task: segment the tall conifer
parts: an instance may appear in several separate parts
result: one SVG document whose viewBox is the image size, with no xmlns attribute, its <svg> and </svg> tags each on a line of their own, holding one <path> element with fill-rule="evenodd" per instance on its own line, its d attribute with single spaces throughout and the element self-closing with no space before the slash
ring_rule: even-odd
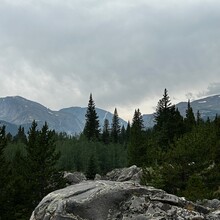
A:
<svg viewBox="0 0 220 220">
<path fill-rule="evenodd" d="M 192 131 L 192 128 L 196 125 L 196 121 L 193 110 L 190 103 L 190 100 L 188 100 L 188 102 L 186 112 L 186 116 L 184 120 L 185 124 L 186 132 L 188 132 Z"/>
<path fill-rule="evenodd" d="M 86 117 L 86 121 L 83 133 L 87 138 L 90 141 L 99 140 L 100 132 L 98 116 L 96 112 L 95 105 L 94 101 L 92 97 L 92 94 L 90 94 L 90 96 L 87 111 L 85 117 Z"/>
<path fill-rule="evenodd" d="M 26 151 L 27 151 L 27 159 L 26 163 L 28 164 L 27 169 L 27 177 L 29 182 L 30 192 L 29 191 L 30 197 L 30 208 L 34 208 L 46 194 L 62 186 L 57 185 L 62 182 L 57 170 L 56 171 L 55 165 L 59 158 L 60 154 L 56 152 L 55 145 L 54 132 L 48 129 L 47 123 L 45 123 L 41 130 L 37 130 L 37 124 L 34 120 L 28 134 L 28 139 Z M 58 177 L 55 179 L 53 178 Z"/>
<path fill-rule="evenodd" d="M 143 160 L 145 154 L 144 139 L 143 131 L 144 127 L 143 122 L 143 118 L 139 109 L 137 111 L 136 109 L 133 118 L 131 127 L 131 131 L 130 140 L 128 148 L 128 161 L 129 165 L 133 165 L 142 166 L 144 161 Z"/>
<path fill-rule="evenodd" d="M 104 122 L 102 134 L 102 140 L 105 144 L 109 144 L 110 140 L 110 130 L 109 123 L 108 119 L 105 119 Z"/>
<path fill-rule="evenodd" d="M 120 130 L 120 124 L 118 114 L 117 109 L 115 108 L 112 120 L 111 133 L 111 138 L 114 143 L 118 143 L 119 142 Z"/>
<path fill-rule="evenodd" d="M 8 204 L 7 193 L 7 185 L 8 167 L 8 163 L 7 163 L 4 155 L 4 151 L 6 147 L 7 144 L 5 130 L 5 126 L 1 126 L 0 129 L 0 193 L 1 191 L 0 200 L 0 219 L 7 219 L 8 208 L 12 208 L 7 206 L 9 205 L 10 207 L 10 204 Z"/>
<path fill-rule="evenodd" d="M 154 128 L 156 132 L 157 136 L 158 146 L 164 150 L 167 150 L 169 145 L 169 144 L 173 142 L 174 138 L 179 131 L 176 130 L 176 125 L 175 127 L 177 116 L 180 120 L 182 118 L 180 117 L 179 116 L 179 111 L 175 109 L 175 105 L 172 105 L 171 102 L 167 89 L 165 88 L 163 96 L 163 98 L 159 100 L 159 101 L 156 108 L 156 112 L 154 115 L 155 124 Z"/>
</svg>

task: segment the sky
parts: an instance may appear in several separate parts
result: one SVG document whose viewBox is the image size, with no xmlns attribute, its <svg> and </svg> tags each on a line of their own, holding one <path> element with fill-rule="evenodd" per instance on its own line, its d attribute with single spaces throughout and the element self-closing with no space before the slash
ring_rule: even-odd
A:
<svg viewBox="0 0 220 220">
<path fill-rule="evenodd" d="M 113 112 L 117 108 L 119 116 L 127 120 L 132 120 L 135 109 L 139 108 L 142 114 L 153 113 L 158 102 L 166 88 L 173 104 L 183 101 L 191 100 L 206 96 L 220 93 L 220 0 L 95 0 L 0 0 L 0 97 L 19 95 L 23 97 L 40 103 L 53 110 L 74 106 L 87 107 L 90 93 L 91 93 L 97 107 Z"/>
</svg>

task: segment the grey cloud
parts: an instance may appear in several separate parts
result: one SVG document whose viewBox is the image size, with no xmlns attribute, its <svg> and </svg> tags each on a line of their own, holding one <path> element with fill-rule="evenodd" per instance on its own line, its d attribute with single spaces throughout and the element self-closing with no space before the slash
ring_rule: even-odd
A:
<svg viewBox="0 0 220 220">
<path fill-rule="evenodd" d="M 205 91 L 201 91 L 201 92 L 197 94 L 197 97 L 211 96 L 212 95 L 220 94 L 220 82 L 214 82 L 216 83 L 211 83 L 207 88 Z"/>
<path fill-rule="evenodd" d="M 24 1 L 3 1 L 0 7 L 0 77 L 6 78 L 7 84 L 13 85 L 13 92 L 25 94 L 55 108 L 72 105 L 86 105 L 91 91 L 94 95 L 97 105 L 109 108 L 113 106 L 135 106 L 147 101 L 151 105 L 151 97 L 160 97 L 165 87 L 176 96 L 196 91 L 203 91 L 209 84 L 218 81 L 219 70 L 220 32 L 219 26 L 220 16 L 220 3 L 216 1 L 170 1 L 162 2 L 158 0 L 153 1 L 147 0 L 118 0 L 108 1 L 88 0 Z M 0 86 L 10 92 L 5 84 Z"/>
</svg>

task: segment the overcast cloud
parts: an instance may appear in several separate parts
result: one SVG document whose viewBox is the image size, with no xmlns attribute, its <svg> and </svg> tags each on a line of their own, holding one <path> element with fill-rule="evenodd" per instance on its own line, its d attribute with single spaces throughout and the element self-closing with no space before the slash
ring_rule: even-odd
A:
<svg viewBox="0 0 220 220">
<path fill-rule="evenodd" d="M 0 0 L 0 97 L 18 95 L 38 102 L 54 110 L 72 106 L 86 106 L 91 92 L 97 106 L 112 112 L 116 106 L 120 117 L 131 120 L 135 108 L 140 108 L 142 113 L 152 113 L 165 88 L 167 88 L 173 104 L 182 101 L 186 101 L 190 94 L 195 97 L 220 93 L 220 0 L 108 0 L 104 1 L 95 0 Z"/>
</svg>

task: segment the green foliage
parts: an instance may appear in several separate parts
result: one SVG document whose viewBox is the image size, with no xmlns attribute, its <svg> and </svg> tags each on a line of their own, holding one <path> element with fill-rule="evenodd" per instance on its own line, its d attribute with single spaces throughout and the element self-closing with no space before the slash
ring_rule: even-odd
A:
<svg viewBox="0 0 220 220">
<path fill-rule="evenodd" d="M 7 196 L 8 191 L 7 184 L 7 177 L 9 173 L 8 164 L 5 158 L 4 152 L 7 145 L 7 143 L 5 131 L 5 126 L 1 126 L 0 129 L 0 190 L 1 194 L 0 199 L 0 213 L 2 217 L 0 218 L 5 219 L 7 219 L 7 209 L 11 208 L 10 207 L 10 203 L 8 202 L 7 201 Z"/>
<path fill-rule="evenodd" d="M 14 156 L 10 164 L 10 169 L 11 175 L 9 176 L 8 183 L 7 188 L 8 186 L 8 191 L 7 195 L 9 199 L 11 207 L 14 207 L 10 210 L 7 211 L 10 212 L 10 219 L 28 219 L 30 216 L 32 211 L 29 207 L 29 190 L 30 190 L 27 179 L 26 167 L 25 158 L 20 149 L 18 148 L 16 151 Z"/>
<path fill-rule="evenodd" d="M 4 153 L 5 157 L 8 162 L 12 162 L 14 159 L 17 152 L 20 152 L 21 156 L 25 157 L 27 153 L 26 150 L 26 145 L 24 143 L 18 142 L 17 143 L 13 142 L 9 142 L 6 147 Z"/>
<path fill-rule="evenodd" d="M 202 200 L 200 199 L 208 198 L 210 197 L 209 193 L 209 189 L 205 186 L 204 182 L 203 177 L 197 174 L 193 174 L 193 176 L 192 174 L 187 182 L 186 190 L 183 193 L 184 196 L 193 201 Z"/>
<path fill-rule="evenodd" d="M 86 171 L 86 175 L 87 179 L 93 180 L 94 179 L 96 174 L 99 173 L 98 161 L 95 155 L 96 154 L 92 154 L 89 159 L 88 166 Z"/>
<path fill-rule="evenodd" d="M 193 110 L 190 104 L 190 101 L 188 101 L 187 109 L 186 112 L 186 116 L 184 120 L 185 124 L 185 128 L 186 132 L 189 132 L 195 127 L 196 123 L 196 122 Z M 200 117 L 197 113 L 197 120 L 198 122 L 200 121 Z"/>
<path fill-rule="evenodd" d="M 111 133 L 111 139 L 113 143 L 117 143 L 119 142 L 121 127 L 120 129 L 119 117 L 117 111 L 117 109 L 115 108 L 112 120 Z"/>
<path fill-rule="evenodd" d="M 160 167 L 158 166 L 154 166 L 156 167 L 151 168 L 153 167 L 143 167 L 143 175 L 141 180 L 141 184 L 151 186 L 153 186 L 157 188 L 164 188 L 164 178 L 161 173 L 160 171 Z"/>
<path fill-rule="evenodd" d="M 128 161 L 129 165 L 133 165 L 142 166 L 145 154 L 144 139 L 144 133 L 143 128 L 144 130 L 143 119 L 140 110 L 138 109 L 139 110 L 135 110 L 135 111 L 132 122 L 131 131 L 130 141 L 128 147 Z"/>
<path fill-rule="evenodd" d="M 28 135 L 28 140 L 26 149 L 27 153 L 26 159 L 27 169 L 28 184 L 31 189 L 29 193 L 30 195 L 29 200 L 30 198 L 30 207 L 34 208 L 45 195 L 53 190 L 59 187 L 55 184 L 61 182 L 59 175 L 55 175 L 59 172 L 55 169 L 55 165 L 61 155 L 56 151 L 54 139 L 54 132 L 48 129 L 47 123 L 45 123 L 41 130 L 37 130 L 37 124 L 34 120 L 33 122 Z M 53 177 L 59 177 L 56 179 Z"/>
<path fill-rule="evenodd" d="M 27 139 L 24 129 L 24 127 L 19 126 L 18 131 L 18 133 L 14 136 L 13 141 L 17 143 L 19 142 L 25 144 L 27 143 Z"/>
<path fill-rule="evenodd" d="M 165 88 L 163 98 L 159 100 L 159 101 L 157 105 L 156 112 L 154 116 L 155 124 L 154 128 L 157 136 L 156 137 L 156 141 L 159 147 L 166 151 L 167 150 L 168 150 L 171 143 L 173 143 L 174 139 L 179 137 L 182 135 L 183 131 L 183 119 L 178 110 L 179 109 L 175 109 L 175 105 L 172 105 L 168 94 L 168 92 Z"/>
<path fill-rule="evenodd" d="M 169 150 L 163 153 L 163 161 L 161 161 L 160 166 L 153 167 L 154 172 L 151 174 L 149 183 L 155 186 L 161 185 L 163 189 L 170 193 L 185 196 L 189 199 L 196 200 L 194 199 L 212 198 L 215 192 L 217 192 L 220 180 L 220 176 L 218 171 L 218 160 L 216 156 L 219 142 L 219 137 L 216 132 L 216 126 L 212 123 L 209 122 L 195 125 L 192 130 L 187 132 L 180 138 L 176 139 L 172 145 L 170 145 Z"/>
<path fill-rule="evenodd" d="M 107 145 L 101 142 L 92 142 L 84 139 L 78 140 L 66 138 L 68 139 L 61 141 L 57 141 L 56 144 L 57 150 L 61 151 L 61 156 L 59 160 L 57 165 L 58 169 L 62 170 L 77 171 L 86 172 L 89 166 L 88 162 L 92 154 L 94 154 L 97 160 L 100 174 L 104 174 L 112 169 L 121 167 L 125 167 L 127 162 L 126 157 L 127 152 L 123 145 L 119 144 L 110 143 Z"/>
<path fill-rule="evenodd" d="M 90 94 L 90 97 L 88 105 L 87 112 L 85 116 L 86 117 L 86 121 L 83 133 L 89 141 L 95 141 L 99 140 L 100 136 L 99 122 L 97 112 L 96 114 L 95 104 L 92 97 L 92 94 Z"/>
<path fill-rule="evenodd" d="M 110 130 L 109 123 L 108 119 L 105 119 L 102 133 L 102 140 L 104 144 L 109 144 L 110 142 Z"/>
</svg>

